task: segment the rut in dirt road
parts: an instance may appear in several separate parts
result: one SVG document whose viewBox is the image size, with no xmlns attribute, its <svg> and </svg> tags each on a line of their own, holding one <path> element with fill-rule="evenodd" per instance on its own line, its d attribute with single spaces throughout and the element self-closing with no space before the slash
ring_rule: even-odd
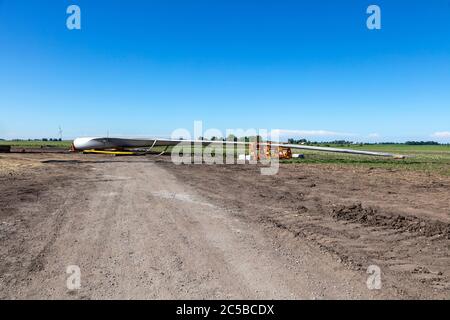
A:
<svg viewBox="0 0 450 320">
<path fill-rule="evenodd" d="M 42 249 L 35 258 L 39 267 L 29 268 L 26 278 L 9 286 L 6 291 L 13 298 L 118 298 L 181 299 L 225 298 L 236 299 L 245 298 L 307 299 L 330 298 L 375 298 L 387 293 L 368 290 L 363 276 L 359 273 L 348 270 L 331 257 L 304 243 L 297 241 L 285 246 L 276 236 L 267 234 L 262 226 L 243 220 L 224 207 L 218 207 L 202 198 L 194 190 L 178 180 L 167 170 L 144 158 L 134 158 L 128 161 L 118 161 L 69 164 L 89 171 L 88 176 L 54 195 L 63 197 L 62 206 L 48 213 L 42 207 L 40 214 L 47 214 L 51 218 L 47 224 L 53 237 L 46 237 L 47 242 L 37 243 Z M 81 289 L 71 291 L 66 288 L 66 270 L 69 265 L 79 266 L 81 273 Z M 42 223 L 35 228 L 44 228 Z"/>
</svg>

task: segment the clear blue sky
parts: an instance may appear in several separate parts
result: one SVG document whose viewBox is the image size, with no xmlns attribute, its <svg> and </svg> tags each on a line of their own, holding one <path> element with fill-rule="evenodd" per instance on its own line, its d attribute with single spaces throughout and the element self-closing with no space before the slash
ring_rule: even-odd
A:
<svg viewBox="0 0 450 320">
<path fill-rule="evenodd" d="M 309 139 L 327 140 L 337 138 L 347 138 L 358 141 L 425 139 L 440 140 L 432 134 L 440 131 L 441 141 L 450 141 L 450 0 L 412 1 L 389 0 L 295 1 L 234 0 L 196 1 L 161 1 L 15 0 L 0 0 L 0 138 L 18 138 L 58 136 L 58 125 L 62 126 L 66 138 L 101 135 L 160 136 L 169 135 L 176 128 L 192 129 L 194 120 L 203 120 L 205 128 L 257 128 L 298 130 Z M 371 31 L 366 28 L 366 8 L 371 4 L 378 4 L 382 11 L 382 30 Z M 72 3 L 81 7 L 82 30 L 66 29 L 66 9 Z"/>
</svg>

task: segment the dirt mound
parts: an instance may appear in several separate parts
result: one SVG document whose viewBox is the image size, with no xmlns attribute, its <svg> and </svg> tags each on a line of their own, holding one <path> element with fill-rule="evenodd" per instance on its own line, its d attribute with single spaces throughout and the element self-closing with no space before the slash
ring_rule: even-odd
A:
<svg viewBox="0 0 450 320">
<path fill-rule="evenodd" d="M 440 235 L 450 239 L 450 224 L 439 221 L 427 219 L 427 220 L 414 216 L 408 216 L 397 214 L 384 213 L 373 207 L 364 207 L 359 203 L 355 204 L 349 205 L 339 205 L 333 208 L 331 213 L 333 217 L 338 220 L 343 220 L 360 223 L 369 226 L 374 226 L 385 227 L 404 232 L 411 232 L 416 233 L 430 237 L 438 236 Z"/>
</svg>

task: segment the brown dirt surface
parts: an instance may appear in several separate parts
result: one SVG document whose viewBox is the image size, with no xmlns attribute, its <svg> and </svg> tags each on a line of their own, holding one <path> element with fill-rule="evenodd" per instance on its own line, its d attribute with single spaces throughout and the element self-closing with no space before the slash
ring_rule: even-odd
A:
<svg viewBox="0 0 450 320">
<path fill-rule="evenodd" d="M 192 186 L 203 196 L 214 203 L 230 208 L 241 218 L 249 221 L 258 222 L 294 236 L 298 242 L 306 242 L 320 248 L 351 269 L 363 272 L 372 264 L 379 266 L 383 273 L 383 288 L 391 288 L 402 298 L 450 298 L 450 178 L 422 173 L 380 169 L 343 167 L 337 165 L 281 164 L 279 173 L 274 176 L 262 176 L 258 167 L 246 165 L 236 166 L 222 165 L 189 165 L 175 166 L 169 162 L 163 162 L 166 167 L 182 181 Z"/>
<path fill-rule="evenodd" d="M 258 167 L 246 165 L 173 165 L 168 157 L 112 157 L 100 155 L 46 153 L 0 154 L 0 298 L 25 299 L 31 298 L 96 299 L 132 298 L 169 299 L 247 298 L 312 299 L 449 298 L 450 282 L 449 230 L 450 216 L 450 178 L 412 172 L 319 165 L 282 165 L 277 176 L 261 176 Z M 382 290 L 367 290 L 367 271 L 369 265 L 378 265 L 382 271 Z M 81 289 L 69 290 L 66 286 L 68 265 L 78 265 L 81 271 Z"/>
</svg>

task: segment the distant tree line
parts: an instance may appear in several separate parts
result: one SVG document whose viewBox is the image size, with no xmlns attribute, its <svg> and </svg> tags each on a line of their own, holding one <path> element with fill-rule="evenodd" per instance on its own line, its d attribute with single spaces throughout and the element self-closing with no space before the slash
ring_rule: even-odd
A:
<svg viewBox="0 0 450 320">
<path fill-rule="evenodd" d="M 316 145 L 320 144 L 321 145 L 338 145 L 342 146 L 343 145 L 448 145 L 446 144 L 442 144 L 438 142 L 434 141 L 407 141 L 403 143 L 395 142 L 387 142 L 369 143 L 365 143 L 357 142 L 342 140 L 337 140 L 325 142 L 310 141 L 306 139 L 298 139 L 298 140 L 290 138 L 288 141 L 289 144 L 299 144 Z"/>
<path fill-rule="evenodd" d="M 343 140 L 337 140 L 326 142 L 322 142 L 310 141 L 306 139 L 298 139 L 298 140 L 290 138 L 288 141 L 289 144 L 298 144 L 317 145 L 325 145 L 323 144 L 330 145 L 347 145 L 358 144 L 356 143 L 351 141 Z"/>
<path fill-rule="evenodd" d="M 231 134 L 226 138 L 214 136 L 208 139 L 202 136 L 198 137 L 198 140 L 202 140 L 221 141 L 233 141 L 238 142 L 236 141 L 244 142 L 261 141 L 266 141 L 261 137 L 263 136 L 250 136 L 238 137 L 232 134 Z"/>
<path fill-rule="evenodd" d="M 383 145 L 423 145 L 445 145 L 447 144 L 442 144 L 438 142 L 434 141 L 406 141 L 405 143 L 391 142 L 386 142 L 372 143 L 368 143 L 366 144 Z"/>
<path fill-rule="evenodd" d="M 433 141 L 408 141 L 404 143 L 407 145 L 439 145 L 440 143 Z"/>
</svg>

